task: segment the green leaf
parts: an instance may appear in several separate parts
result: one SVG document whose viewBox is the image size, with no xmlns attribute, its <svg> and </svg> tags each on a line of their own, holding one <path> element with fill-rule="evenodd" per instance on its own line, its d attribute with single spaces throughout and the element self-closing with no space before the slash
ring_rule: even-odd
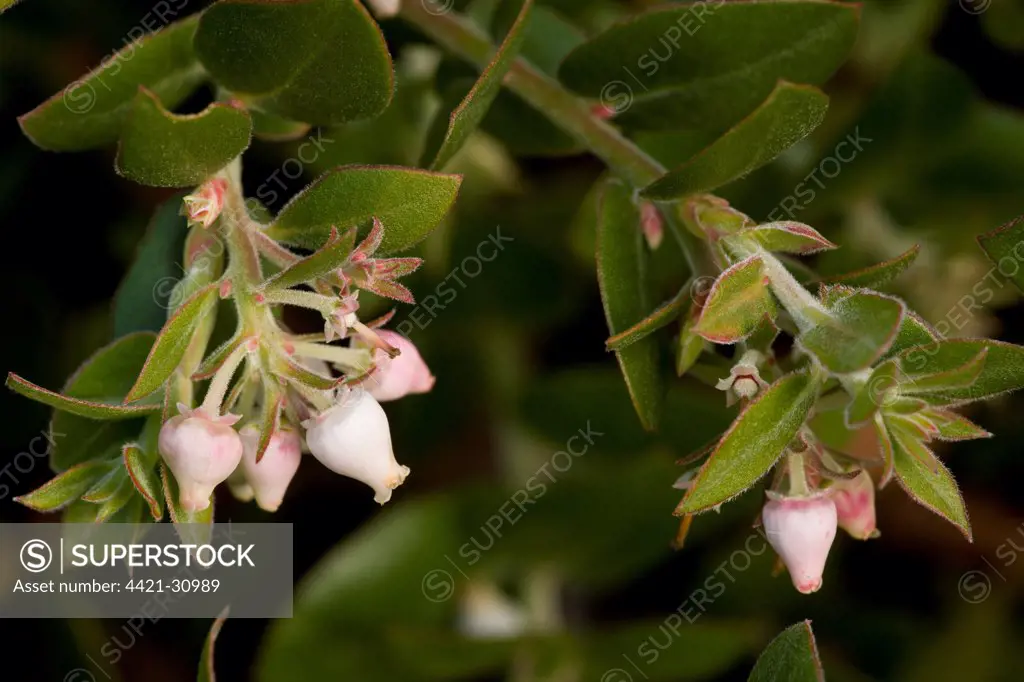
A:
<svg viewBox="0 0 1024 682">
<path fill-rule="evenodd" d="M 373 117 L 382 113 L 391 101 L 394 85 L 393 66 L 382 34 L 364 7 L 356 0 L 307 0 L 299 2 L 273 2 L 269 0 L 221 0 L 203 12 L 195 40 L 196 50 L 205 67 L 221 85 L 244 96 L 265 110 L 293 120 L 318 125 L 334 125 Z"/>
<path fill-rule="evenodd" d="M 258 139 L 276 142 L 282 142 L 296 140 L 306 136 L 312 127 L 307 123 L 292 121 L 263 111 L 255 107 L 248 109 L 253 122 L 253 135 Z"/>
<path fill-rule="evenodd" d="M 915 347 L 934 345 L 938 339 L 937 334 L 925 320 L 912 310 L 907 309 L 901 322 L 896 338 L 888 351 L 883 355 L 883 359 L 887 359 Z"/>
<path fill-rule="evenodd" d="M 828 316 L 818 320 L 816 325 L 799 336 L 798 342 L 807 351 L 815 355 L 824 366 L 836 373 L 852 373 L 872 366 L 890 347 L 897 335 L 905 310 L 904 305 L 899 300 L 865 290 L 859 290 L 836 301 L 828 307 Z"/>
<path fill-rule="evenodd" d="M 525 37 L 525 31 L 533 5 L 533 0 L 522 0 L 518 13 L 492 60 L 484 70 L 469 92 L 456 108 L 450 114 L 447 130 L 439 144 L 435 142 L 428 143 L 427 150 L 437 148 L 429 167 L 436 169 L 444 167 L 464 144 L 472 132 L 478 128 L 498 94 L 503 80 L 517 58 Z"/>
<path fill-rule="evenodd" d="M 664 130 L 726 128 L 747 114 L 769 95 L 778 79 L 811 84 L 823 84 L 845 59 L 856 39 L 859 7 L 837 2 L 729 2 L 678 4 L 655 9 L 614 25 L 568 54 L 559 71 L 560 80 L 587 97 L 618 100 L 616 121 L 628 127 Z"/>
<path fill-rule="evenodd" d="M 681 311 L 689 301 L 690 293 L 690 287 L 683 287 L 675 297 L 663 303 L 643 319 L 631 327 L 607 339 L 605 347 L 609 350 L 622 350 L 671 323 L 679 317 Z"/>
<path fill-rule="evenodd" d="M 229 614 L 230 606 L 227 606 L 214 621 L 204 643 L 202 654 L 200 660 L 197 677 L 197 682 L 216 682 L 216 678 L 214 666 L 214 652 L 216 641 L 223 626 L 227 619 Z"/>
<path fill-rule="evenodd" d="M 1013 272 L 1009 276 L 1020 291 L 1024 292 L 1024 268 L 1019 267 L 1024 258 L 1024 216 L 1020 216 L 991 232 L 978 236 L 978 242 L 989 258 L 999 269 L 1002 275 L 1001 262 L 1008 258 L 1014 265 Z"/>
<path fill-rule="evenodd" d="M 802 223 L 791 221 L 767 223 L 746 229 L 724 238 L 724 242 L 739 241 L 762 247 L 769 252 L 781 252 L 806 255 L 825 250 L 838 248 L 837 246 L 825 238 L 813 228 Z"/>
<path fill-rule="evenodd" d="M 34 491 L 14 498 L 15 501 L 39 512 L 48 512 L 63 508 L 78 499 L 109 471 L 109 463 L 101 461 L 89 461 L 74 466 L 61 473 Z"/>
<path fill-rule="evenodd" d="M 164 514 L 164 497 L 156 467 L 156 457 L 147 455 L 138 444 L 131 443 L 125 445 L 122 449 L 123 462 L 126 471 L 139 494 L 145 501 L 154 520 L 158 521 L 162 519 Z"/>
<path fill-rule="evenodd" d="M 122 132 L 115 167 L 120 175 L 139 184 L 158 187 L 185 187 L 198 185 L 229 163 L 249 146 L 252 127 L 251 118 L 245 110 L 224 103 L 214 103 L 198 114 L 176 115 L 163 108 L 154 93 L 141 86 Z"/>
<path fill-rule="evenodd" d="M 135 331 L 158 332 L 168 317 L 166 306 L 175 285 L 181 275 L 180 263 L 188 229 L 185 218 L 180 214 L 182 194 L 178 194 L 158 207 L 128 271 L 118 287 L 113 308 L 114 337 L 119 337 Z"/>
<path fill-rule="evenodd" d="M 197 23 L 197 17 L 189 17 L 127 46 L 107 59 L 97 68 L 19 119 L 23 131 L 37 146 L 54 151 L 77 151 L 99 147 L 114 143 L 120 135 L 122 126 L 140 86 L 144 86 L 155 93 L 167 107 L 172 108 L 184 101 L 207 77 L 194 56 L 192 43 Z"/>
<path fill-rule="evenodd" d="M 323 247 L 311 255 L 297 262 L 266 280 L 260 287 L 264 289 L 285 289 L 304 283 L 311 282 L 338 269 L 345 263 L 354 247 L 356 232 L 355 228 L 350 228 L 343 235 L 338 233 L 336 229 L 332 231 Z"/>
<path fill-rule="evenodd" d="M 906 373 L 912 376 L 943 373 L 962 368 L 977 357 L 983 350 L 987 350 L 983 368 L 973 384 L 965 387 L 928 393 L 927 400 L 934 405 L 960 404 L 988 398 L 1024 387 L 1024 347 L 988 339 L 955 339 L 933 342 L 929 345 L 910 348 L 899 355 L 901 366 Z"/>
<path fill-rule="evenodd" d="M 877 288 L 889 283 L 911 266 L 916 259 L 920 252 L 920 245 L 915 245 L 902 254 L 894 258 L 863 269 L 828 278 L 824 281 L 830 284 L 840 284 L 852 287 Z"/>
<path fill-rule="evenodd" d="M 778 635 L 763 651 L 749 677 L 747 682 L 779 682 L 783 679 L 787 682 L 826 682 L 810 621 L 806 620 L 788 628 Z"/>
<path fill-rule="evenodd" d="M 676 344 L 675 368 L 677 376 L 683 376 L 696 363 L 704 349 L 705 345 L 705 340 L 693 331 L 695 320 L 688 315 Z"/>
<path fill-rule="evenodd" d="M 858 427 L 872 418 L 880 407 L 891 405 L 901 393 L 901 386 L 904 376 L 895 360 L 891 360 L 877 366 L 867 381 L 861 388 L 847 407 L 845 413 L 847 427 L 852 429 Z"/>
<path fill-rule="evenodd" d="M 742 340 L 754 332 L 765 318 L 774 319 L 777 313 L 777 306 L 769 290 L 761 258 L 752 256 L 724 270 L 714 283 L 692 332 L 714 343 L 731 344 Z"/>
<path fill-rule="evenodd" d="M 155 335 L 148 332 L 137 332 L 122 337 L 95 352 L 68 380 L 63 389 L 64 394 L 74 398 L 105 403 L 120 404 L 135 381 L 154 342 Z M 59 410 L 53 413 L 48 436 L 51 444 L 50 465 L 56 471 L 62 471 L 76 464 L 104 455 L 114 455 L 124 443 L 137 439 L 142 420 L 98 421 Z M 157 413 L 160 409 L 159 396 L 155 396 L 150 409 L 148 400 L 128 407 L 132 408 L 147 407 L 142 411 Z"/>
<path fill-rule="evenodd" d="M 792 373 L 776 381 L 743 410 L 723 436 L 695 478 L 692 486 L 676 510 L 677 515 L 702 512 L 717 506 L 737 496 L 755 484 L 775 463 L 800 430 L 816 400 L 819 387 L 818 380 L 805 373 Z"/>
<path fill-rule="evenodd" d="M 596 252 L 598 281 L 609 331 L 614 336 L 642 321 L 649 311 L 646 277 L 644 266 L 645 254 L 640 226 L 640 214 L 632 199 L 630 189 L 613 181 L 606 183 L 597 198 L 597 247 Z M 648 337 L 615 354 L 624 376 L 635 409 L 644 427 L 652 431 L 657 427 L 663 398 L 663 389 L 659 367 L 659 350 L 656 338 Z"/>
<path fill-rule="evenodd" d="M 196 330 L 205 316 L 213 310 L 218 297 L 218 284 L 212 283 L 202 288 L 182 304 L 164 326 L 157 338 L 139 374 L 136 382 L 125 397 L 125 403 L 132 402 L 148 395 L 160 388 L 181 362 Z"/>
<path fill-rule="evenodd" d="M 912 454 L 907 448 L 915 445 L 907 441 L 911 436 L 898 432 L 891 435 L 895 476 L 901 487 L 917 502 L 957 526 L 969 541 L 972 541 L 972 533 L 964 502 L 954 478 L 947 468 L 933 455 L 930 461 L 936 466 L 934 470 Z"/>
<path fill-rule="evenodd" d="M 374 216 L 384 224 L 384 238 L 378 254 L 384 254 L 408 249 L 423 239 L 437 226 L 453 204 L 461 182 L 461 177 L 402 167 L 372 166 L 349 166 L 336 169 L 324 175 L 290 201 L 282 210 L 268 232 L 270 236 L 281 241 L 312 249 L 320 248 L 328 237 L 333 226 L 343 229 L 368 224 Z"/>
<path fill-rule="evenodd" d="M 929 374 L 906 374 L 901 378 L 900 393 L 915 396 L 923 395 L 927 401 L 927 394 L 971 387 L 980 377 L 985 365 L 988 349 L 984 347 L 977 355 L 958 367 L 946 371 Z"/>
<path fill-rule="evenodd" d="M 124 470 L 118 469 L 120 475 L 118 485 L 111 495 L 100 504 L 96 516 L 96 523 L 117 522 L 116 515 L 120 512 L 134 514 L 133 504 L 140 501 L 128 476 L 124 475 Z"/>
<path fill-rule="evenodd" d="M 53 392 L 38 386 L 13 373 L 9 373 L 6 382 L 7 387 L 23 396 L 67 413 L 96 420 L 119 420 L 142 416 L 160 410 L 160 405 L 152 403 L 137 405 L 114 404 L 81 399 Z"/>
<path fill-rule="evenodd" d="M 106 462 L 108 473 L 102 477 L 82 495 L 82 499 L 89 502 L 100 504 L 110 501 L 117 493 L 121 492 L 123 485 L 129 477 L 119 461 L 114 460 L 113 464 Z"/>
<path fill-rule="evenodd" d="M 534 7 L 530 14 L 525 30 L 525 38 L 519 54 L 543 72 L 553 77 L 557 75 L 559 65 L 568 54 L 586 40 L 585 34 L 573 23 L 565 19 L 556 11 L 549 7 L 541 5 Z M 505 35 L 517 18 L 519 9 L 516 1 L 499 2 L 492 25 L 492 32 L 495 36 Z"/>
<path fill-rule="evenodd" d="M 766 164 L 795 143 L 805 137 L 821 123 L 828 107 L 828 97 L 817 88 L 781 81 L 761 105 L 708 147 L 643 190 L 642 194 L 650 198 L 666 200 L 713 189 L 737 179 Z"/>
<path fill-rule="evenodd" d="M 963 416 L 949 411 L 930 408 L 924 413 L 928 419 L 938 427 L 938 433 L 933 437 L 945 441 L 961 441 L 990 438 L 994 435 Z"/>
</svg>

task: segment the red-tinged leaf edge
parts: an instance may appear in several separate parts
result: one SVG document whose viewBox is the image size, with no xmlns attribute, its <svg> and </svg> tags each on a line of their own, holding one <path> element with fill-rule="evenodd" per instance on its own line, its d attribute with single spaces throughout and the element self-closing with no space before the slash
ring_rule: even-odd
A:
<svg viewBox="0 0 1024 682">
<path fill-rule="evenodd" d="M 126 470 L 136 490 L 148 505 L 151 514 L 154 520 L 158 521 L 162 520 L 164 514 L 162 506 L 159 501 L 154 495 L 160 491 L 150 490 L 146 484 L 140 477 L 134 466 L 135 461 L 130 457 L 130 450 L 133 449 L 141 454 L 141 449 L 136 443 L 127 443 L 122 448 L 122 456 Z"/>
<path fill-rule="evenodd" d="M 221 630 L 229 615 L 230 605 L 223 609 L 213 623 L 204 644 L 199 666 L 197 678 L 197 682 L 215 682 L 216 678 L 214 662 L 215 644 Z"/>
<path fill-rule="evenodd" d="M 280 417 L 284 405 L 285 397 L 282 393 L 277 396 L 265 411 L 261 418 L 261 428 L 255 460 L 257 464 L 261 461 L 269 446 L 273 435 L 279 431 L 280 427 Z M 269 392 L 265 397 L 265 403 L 270 403 L 266 399 L 270 397 Z"/>
<path fill-rule="evenodd" d="M 201 288 L 179 306 L 175 313 L 170 317 L 157 337 L 140 371 L 138 379 L 135 384 L 125 397 L 123 402 L 127 405 L 153 392 L 148 390 L 144 395 L 137 392 L 146 389 L 139 388 L 154 357 L 160 350 L 160 340 L 164 333 L 174 321 L 188 309 L 191 303 L 199 299 L 219 290 L 220 281 L 209 284 Z M 163 381 L 166 382 L 167 376 Z"/>
<path fill-rule="evenodd" d="M 59 510 L 67 506 L 76 500 L 96 483 L 96 478 L 90 479 L 79 485 L 80 490 L 75 494 L 71 495 L 67 501 L 59 505 L 52 507 L 39 506 L 34 503 L 34 497 L 47 493 L 64 479 L 87 469 L 95 469 L 98 474 L 108 467 L 108 463 L 98 460 L 88 460 L 88 461 L 77 464 L 58 474 L 42 485 L 26 494 L 14 497 L 14 501 L 34 511 L 45 513 Z"/>
<path fill-rule="evenodd" d="M 875 287 L 883 285 L 895 279 L 913 264 L 920 252 L 921 248 L 919 244 L 915 244 L 905 252 L 891 259 L 857 270 L 823 279 L 822 284 L 837 284 L 856 287 Z"/>
<path fill-rule="evenodd" d="M 661 304 L 645 318 L 627 329 L 606 339 L 606 350 L 613 351 L 621 350 L 659 330 L 677 319 L 690 293 L 690 287 L 683 287 L 675 297 Z"/>
<path fill-rule="evenodd" d="M 140 404 L 132 405 L 104 403 L 75 398 L 40 387 L 11 372 L 8 376 L 5 385 L 13 391 L 23 396 L 54 408 L 74 415 L 96 420 L 117 420 L 143 416 L 160 410 L 160 404 Z"/>
</svg>

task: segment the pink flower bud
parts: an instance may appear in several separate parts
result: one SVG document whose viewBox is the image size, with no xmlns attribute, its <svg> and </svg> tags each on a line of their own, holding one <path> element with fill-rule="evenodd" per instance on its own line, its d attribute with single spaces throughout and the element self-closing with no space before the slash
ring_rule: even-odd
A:
<svg viewBox="0 0 1024 682">
<path fill-rule="evenodd" d="M 378 330 L 378 334 L 385 343 L 399 350 L 400 354 L 393 358 L 386 352 L 378 348 L 374 350 L 375 369 L 364 385 L 368 392 L 379 402 L 395 400 L 406 395 L 426 393 L 431 390 L 435 382 L 435 378 L 431 373 L 414 344 L 406 338 L 395 332 L 387 330 Z"/>
<path fill-rule="evenodd" d="M 641 228 L 648 246 L 652 251 L 657 250 L 663 240 L 664 232 L 664 227 L 662 217 L 656 206 L 651 202 L 644 202 L 641 207 Z"/>
<path fill-rule="evenodd" d="M 838 480 L 827 490 L 837 509 L 838 525 L 854 538 L 864 540 L 877 536 L 875 504 L 875 491 L 874 484 L 869 474 L 862 470 L 855 478 Z"/>
<path fill-rule="evenodd" d="M 299 466 L 301 458 L 301 440 L 294 430 L 282 430 L 272 434 L 269 445 L 260 461 L 256 463 L 256 458 L 260 435 L 259 429 L 254 425 L 248 425 L 240 431 L 244 449 L 241 466 L 247 483 L 251 486 L 257 503 L 261 509 L 272 512 L 278 510 L 286 491 Z"/>
<path fill-rule="evenodd" d="M 219 216 L 222 210 L 227 183 L 223 178 L 213 178 L 205 182 L 192 194 L 183 197 L 183 212 L 188 219 L 189 226 L 199 225 L 203 228 L 209 228 Z"/>
<path fill-rule="evenodd" d="M 805 594 L 813 593 L 821 587 L 822 575 L 830 547 L 836 534 L 837 524 L 837 509 L 831 498 L 822 493 L 811 497 L 784 497 L 769 492 L 770 500 L 766 503 L 762 512 L 763 525 L 769 542 L 779 555 L 786 566 L 796 589 Z"/>
<path fill-rule="evenodd" d="M 367 0 L 367 3 L 376 17 L 384 19 L 396 16 L 400 10 L 401 6 L 401 0 Z"/>
<path fill-rule="evenodd" d="M 214 488 L 229 477 L 241 460 L 243 448 L 239 434 L 230 426 L 238 417 L 209 417 L 200 409 L 173 417 L 162 425 L 158 441 L 159 451 L 178 482 L 181 506 L 187 511 L 199 511 L 207 508 Z"/>
<path fill-rule="evenodd" d="M 376 400 L 363 388 L 356 388 L 345 395 L 337 404 L 316 417 L 302 423 L 307 428 L 306 441 L 311 453 L 324 465 L 337 473 L 359 480 L 374 489 L 376 502 L 383 504 L 390 500 L 393 490 L 403 483 L 410 471 L 408 467 L 399 465 L 393 453 L 387 416 Z"/>
</svg>

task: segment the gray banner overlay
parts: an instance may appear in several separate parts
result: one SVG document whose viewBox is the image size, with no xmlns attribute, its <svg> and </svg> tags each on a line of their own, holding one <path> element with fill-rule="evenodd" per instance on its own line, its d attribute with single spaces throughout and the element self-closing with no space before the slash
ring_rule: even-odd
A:
<svg viewBox="0 0 1024 682">
<path fill-rule="evenodd" d="M 215 618 L 229 605 L 231 618 L 291 618 L 293 603 L 293 531 L 291 523 L 235 524 L 228 522 L 211 526 L 159 524 L 0 524 L 0 618 L 142 618 L 154 621 L 163 618 Z"/>
</svg>

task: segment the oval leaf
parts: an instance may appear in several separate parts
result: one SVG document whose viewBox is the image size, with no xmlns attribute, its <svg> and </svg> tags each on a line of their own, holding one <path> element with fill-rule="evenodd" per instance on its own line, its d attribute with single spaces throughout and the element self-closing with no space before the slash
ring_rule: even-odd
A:
<svg viewBox="0 0 1024 682">
<path fill-rule="evenodd" d="M 713 285 L 698 320 L 693 328 L 693 332 L 714 343 L 727 344 L 736 343 L 753 333 L 765 319 L 774 320 L 777 313 L 777 307 L 768 287 L 768 280 L 764 274 L 763 263 L 759 257 L 753 256 L 724 270 Z"/>
<path fill-rule="evenodd" d="M 905 307 L 899 300 L 865 290 L 852 292 L 829 304 L 828 317 L 818 320 L 816 326 L 801 334 L 797 340 L 803 349 L 811 353 L 828 369 L 836 373 L 850 373 L 871 367 L 887 351 L 897 336 L 904 314 Z"/>
<path fill-rule="evenodd" d="M 597 197 L 597 247 L 596 252 L 598 281 L 609 330 L 613 336 L 631 327 L 643 319 L 649 311 L 647 288 L 643 264 L 646 256 L 642 241 L 639 210 L 633 202 L 630 189 L 616 182 L 607 182 Z M 625 379 L 633 404 L 645 428 L 652 431 L 657 427 L 663 396 L 659 366 L 659 351 L 656 339 L 648 336 L 615 353 Z"/>
<path fill-rule="evenodd" d="M 249 146 L 252 127 L 251 118 L 245 110 L 217 102 L 196 115 L 176 115 L 163 108 L 155 94 L 144 88 L 140 88 L 122 132 L 115 167 L 120 175 L 140 184 L 159 187 L 184 187 L 198 185 L 229 163 Z"/>
<path fill-rule="evenodd" d="M 717 506 L 742 493 L 756 483 L 775 463 L 799 431 L 816 400 L 819 386 L 817 380 L 805 373 L 793 373 L 779 379 L 754 400 L 736 419 L 722 438 L 696 476 L 690 489 L 676 510 L 677 515 L 702 512 Z"/>
<path fill-rule="evenodd" d="M 23 131 L 37 146 L 54 151 L 76 151 L 105 146 L 116 141 L 140 86 L 144 86 L 156 94 L 165 105 L 172 108 L 184 101 L 207 77 L 194 55 L 192 43 L 198 17 L 190 17 L 131 44 L 108 58 L 97 68 L 19 119 Z"/>
<path fill-rule="evenodd" d="M 204 65 L 220 84 L 235 92 L 244 93 L 263 109 L 292 120 L 318 125 L 332 125 L 373 117 L 381 113 L 390 103 L 394 86 L 392 63 L 383 36 L 365 8 L 355 0 L 304 0 L 293 2 L 277 2 L 270 0 L 222 0 L 203 12 L 195 38 L 196 50 Z"/>
<path fill-rule="evenodd" d="M 281 241 L 312 249 L 321 248 L 335 225 L 340 229 L 368 224 L 374 216 L 384 224 L 384 237 L 378 253 L 383 254 L 407 249 L 424 239 L 439 223 L 454 202 L 462 177 L 399 167 L 373 166 L 349 166 L 339 168 L 324 175 L 288 203 L 282 210 L 268 232 L 270 236 Z"/>
<path fill-rule="evenodd" d="M 164 326 L 156 340 L 135 383 L 124 399 L 125 403 L 132 402 L 150 394 L 160 388 L 181 362 L 196 330 L 202 320 L 214 307 L 218 297 L 218 283 L 212 283 L 202 288 L 182 304 Z"/>
<path fill-rule="evenodd" d="M 675 168 L 643 190 L 642 194 L 650 198 L 666 200 L 713 189 L 739 178 L 771 161 L 783 151 L 806 136 L 820 124 L 828 107 L 828 97 L 815 87 L 780 82 L 765 101 L 759 107 L 710 145 L 687 162 Z"/>
<path fill-rule="evenodd" d="M 777 682 L 781 680 L 788 682 L 824 682 L 825 679 L 810 621 L 804 621 L 788 628 L 773 639 L 759 657 L 747 682 Z"/>
<path fill-rule="evenodd" d="M 846 58 L 856 39 L 859 10 L 856 5 L 834 2 L 783 1 L 779 2 L 743 2 L 675 3 L 670 7 L 659 8 L 614 25 L 571 52 L 560 67 L 559 79 L 581 94 L 609 102 L 620 112 L 615 119 L 628 127 L 664 130 L 726 128 L 747 114 L 768 96 L 779 79 L 811 84 L 823 84 Z"/>
<path fill-rule="evenodd" d="M 791 221 L 781 221 L 761 225 L 743 230 L 732 237 L 726 237 L 724 241 L 728 242 L 734 239 L 743 240 L 753 245 L 759 246 L 770 252 L 781 252 L 805 255 L 836 248 L 837 246 L 825 238 L 813 228 L 802 223 Z"/>
<path fill-rule="evenodd" d="M 502 81 L 514 63 L 524 42 L 527 24 L 533 4 L 533 0 L 523 0 L 518 14 L 492 60 L 464 98 L 450 114 L 447 130 L 429 167 L 439 169 L 448 163 L 469 137 L 472 132 L 477 129 L 500 91 Z"/>
</svg>

